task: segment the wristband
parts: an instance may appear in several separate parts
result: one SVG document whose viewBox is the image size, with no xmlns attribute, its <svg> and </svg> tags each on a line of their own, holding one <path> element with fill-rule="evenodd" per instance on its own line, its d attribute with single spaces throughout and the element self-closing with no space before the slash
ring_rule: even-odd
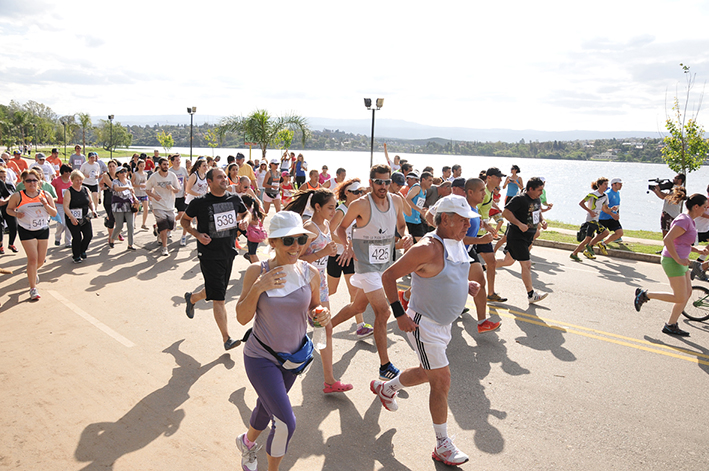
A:
<svg viewBox="0 0 709 471">
<path fill-rule="evenodd" d="M 398 300 L 393 303 L 389 303 L 392 309 L 394 317 L 397 318 L 405 315 L 405 311 L 399 300 Z"/>
</svg>

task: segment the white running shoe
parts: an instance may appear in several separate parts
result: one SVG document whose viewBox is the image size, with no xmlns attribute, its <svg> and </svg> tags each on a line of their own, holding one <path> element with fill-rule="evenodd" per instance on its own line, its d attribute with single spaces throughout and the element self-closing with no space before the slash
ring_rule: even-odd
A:
<svg viewBox="0 0 709 471">
<path fill-rule="evenodd" d="M 186 236 L 182 236 L 180 240 L 180 246 L 186 246 L 187 244 L 187 238 Z"/>
<path fill-rule="evenodd" d="M 163 256 L 167 256 L 169 255 L 168 248 L 166 247 L 162 247 L 161 251 L 161 255 Z"/>
<path fill-rule="evenodd" d="M 37 288 L 31 288 L 30 291 L 30 300 L 33 301 L 39 300 L 41 297 L 38 292 Z"/>
<path fill-rule="evenodd" d="M 242 454 L 241 464 L 243 471 L 257 471 L 257 452 L 261 449 L 262 445 L 257 445 L 256 442 L 250 450 L 243 440 L 246 434 L 243 434 L 238 436 L 236 440 L 236 444 L 239 450 Z"/>
<path fill-rule="evenodd" d="M 454 466 L 462 464 L 469 460 L 469 456 L 462 452 L 454 445 L 451 437 L 448 437 L 443 443 L 435 448 L 432 454 L 433 459 L 444 463 L 450 466 Z"/>
<path fill-rule="evenodd" d="M 377 380 L 373 380 L 370 384 L 370 390 L 379 397 L 381 401 L 383 406 L 388 410 L 393 412 L 398 410 L 398 405 L 396 399 L 397 393 L 395 392 L 392 396 L 388 396 L 384 394 L 382 390 L 385 383 L 382 381 Z"/>
<path fill-rule="evenodd" d="M 548 296 L 549 293 L 547 293 L 539 292 L 535 290 L 532 296 L 527 298 L 530 305 L 538 302 L 544 299 Z"/>
</svg>

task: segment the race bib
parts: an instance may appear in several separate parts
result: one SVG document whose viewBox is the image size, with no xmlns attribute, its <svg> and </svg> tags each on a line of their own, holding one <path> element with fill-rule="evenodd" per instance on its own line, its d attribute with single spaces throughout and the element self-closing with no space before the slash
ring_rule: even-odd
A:
<svg viewBox="0 0 709 471">
<path fill-rule="evenodd" d="M 419 198 L 416 203 L 415 205 L 419 208 L 423 208 L 424 207 L 425 199 L 423 198 Z"/>
<path fill-rule="evenodd" d="M 76 159 L 74 162 L 75 167 L 76 166 L 80 166 L 82 165 L 82 161 L 80 159 Z"/>
<path fill-rule="evenodd" d="M 388 245 L 369 245 L 369 264 L 384 264 L 389 262 L 391 253 L 390 254 L 391 247 Z"/>
<path fill-rule="evenodd" d="M 82 210 L 80 209 L 70 209 L 70 212 L 72 216 L 76 219 L 81 219 L 82 217 Z"/>
<path fill-rule="evenodd" d="M 539 224 L 541 216 L 541 211 L 539 210 L 532 212 L 532 216 L 533 224 L 535 225 Z"/>
<path fill-rule="evenodd" d="M 321 257 L 323 258 L 313 261 L 313 265 L 319 270 L 325 269 L 327 267 L 328 257 Z"/>
<path fill-rule="evenodd" d="M 32 218 L 30 222 L 30 224 L 32 228 L 32 230 L 38 230 L 43 228 L 46 227 L 47 223 L 47 219 L 45 218 Z"/>
<path fill-rule="evenodd" d="M 62 189 L 61 191 L 62 197 L 64 197 L 66 192 L 69 189 Z"/>
<path fill-rule="evenodd" d="M 224 231 L 236 228 L 237 226 L 237 221 L 236 212 L 233 210 L 224 212 L 214 214 L 214 217 L 215 226 L 217 231 Z"/>
</svg>

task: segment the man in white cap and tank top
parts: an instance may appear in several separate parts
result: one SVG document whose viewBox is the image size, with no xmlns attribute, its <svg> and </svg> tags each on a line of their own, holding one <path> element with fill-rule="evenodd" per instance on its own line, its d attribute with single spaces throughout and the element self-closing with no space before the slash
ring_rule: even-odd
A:
<svg viewBox="0 0 709 471">
<path fill-rule="evenodd" d="M 447 431 L 448 400 L 451 378 L 446 349 L 451 337 L 451 325 L 459 316 L 466 303 L 468 295 L 475 296 L 480 289 L 480 284 L 468 280 L 470 259 L 462 240 L 471 224 L 469 219 L 477 216 L 463 196 L 450 195 L 440 200 L 431 211 L 435 213 L 436 230 L 423 238 L 382 274 L 383 286 L 400 329 L 405 332 L 412 347 L 419 357 L 419 367 L 405 369 L 397 378 L 384 382 L 375 380 L 370 383 L 370 390 L 379 397 L 386 410 L 395 411 L 399 408 L 395 399 L 400 389 L 426 383 L 430 385 L 429 406 L 437 442 L 432 455 L 435 460 L 454 466 L 466 462 L 469 458 L 454 445 Z M 397 293 L 397 280 L 411 273 L 412 292 L 408 310 L 404 310 Z"/>
<path fill-rule="evenodd" d="M 406 227 L 403 210 L 405 203 L 402 198 L 390 196 L 388 189 L 391 182 L 391 168 L 380 164 L 372 167 L 370 171 L 370 193 L 352 202 L 337 230 L 338 240 L 347 241 L 339 262 L 344 267 L 354 256 L 355 264 L 355 273 L 351 279 L 352 286 L 356 288 L 353 301 L 342 309 L 332 320 L 333 328 L 339 324 L 354 317 L 357 313 L 363 313 L 369 303 L 375 312 L 374 337 L 380 360 L 379 377 L 384 380 L 392 379 L 399 375 L 399 371 L 389 360 L 387 349 L 387 322 L 391 313 L 382 286 L 381 275 L 393 262 L 393 255 L 395 248 L 395 234 L 397 230 L 402 236 L 406 234 Z M 414 242 L 409 234 L 403 237 L 403 247 L 406 251 Z M 346 229 L 355 221 L 351 239 L 347 238 Z"/>
</svg>

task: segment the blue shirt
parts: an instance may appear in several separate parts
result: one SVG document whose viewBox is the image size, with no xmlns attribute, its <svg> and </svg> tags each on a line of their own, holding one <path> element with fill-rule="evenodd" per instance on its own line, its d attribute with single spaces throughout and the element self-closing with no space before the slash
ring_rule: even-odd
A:
<svg viewBox="0 0 709 471">
<path fill-rule="evenodd" d="M 612 190 L 613 189 L 609 189 L 605 192 L 608 197 L 608 202 L 607 204 L 609 208 L 620 205 L 620 193 Z M 601 220 L 607 220 L 612 219 L 611 215 L 601 211 L 599 218 Z M 617 211 L 612 211 L 616 214 L 617 214 Z"/>
<path fill-rule="evenodd" d="M 470 227 L 466 233 L 466 237 L 477 237 L 478 232 L 480 227 L 480 217 L 470 218 Z M 477 208 L 471 206 L 471 210 L 478 213 Z M 471 245 L 466 245 L 466 250 L 470 250 Z"/>
</svg>

